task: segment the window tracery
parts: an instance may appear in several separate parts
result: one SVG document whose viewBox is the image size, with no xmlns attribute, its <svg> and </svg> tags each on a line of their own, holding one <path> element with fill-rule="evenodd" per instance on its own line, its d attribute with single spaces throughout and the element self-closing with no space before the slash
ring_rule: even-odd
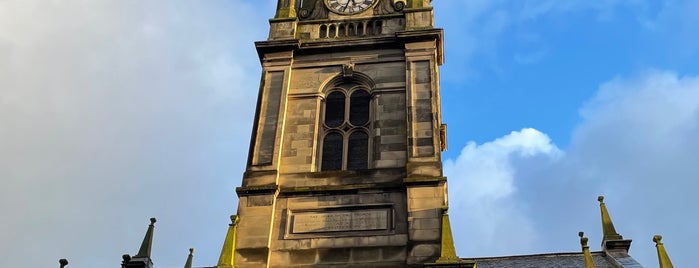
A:
<svg viewBox="0 0 699 268">
<path fill-rule="evenodd" d="M 364 83 L 359 83 L 350 79 L 342 79 L 343 82 L 334 84 L 326 92 L 323 112 L 321 162 L 320 171 L 344 170 L 359 170 L 369 168 L 370 129 L 371 99 L 371 86 Z"/>
</svg>

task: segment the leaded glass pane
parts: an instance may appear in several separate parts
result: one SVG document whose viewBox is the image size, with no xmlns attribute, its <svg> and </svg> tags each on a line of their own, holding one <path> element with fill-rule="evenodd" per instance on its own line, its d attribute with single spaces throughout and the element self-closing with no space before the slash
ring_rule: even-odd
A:
<svg viewBox="0 0 699 268">
<path fill-rule="evenodd" d="M 348 142 L 347 169 L 349 170 L 368 169 L 368 136 L 365 132 L 361 131 L 354 131 L 350 136 Z"/>
<path fill-rule="evenodd" d="M 325 114 L 325 124 L 329 127 L 338 127 L 344 122 L 345 104 L 345 95 L 341 92 L 336 91 L 331 93 L 327 97 L 326 101 Z"/>
<path fill-rule="evenodd" d="M 369 117 L 370 96 L 369 93 L 363 90 L 358 90 L 352 93 L 350 103 L 350 123 L 355 126 L 362 126 L 368 123 Z"/>
<path fill-rule="evenodd" d="M 330 133 L 325 136 L 323 143 L 322 163 L 321 168 L 322 171 L 339 170 L 343 169 L 342 168 L 343 138 L 341 134 L 337 133 Z"/>
</svg>

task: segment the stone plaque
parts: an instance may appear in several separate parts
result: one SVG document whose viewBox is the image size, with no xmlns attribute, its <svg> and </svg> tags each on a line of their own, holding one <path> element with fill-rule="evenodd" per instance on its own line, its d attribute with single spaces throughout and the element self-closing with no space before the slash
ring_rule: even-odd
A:
<svg viewBox="0 0 699 268">
<path fill-rule="evenodd" d="M 292 232 L 297 234 L 304 233 L 336 232 L 353 231 L 380 230 L 387 230 L 389 227 L 389 209 L 372 209 L 370 210 L 340 211 L 326 212 L 310 212 L 294 213 L 292 216 Z"/>
</svg>

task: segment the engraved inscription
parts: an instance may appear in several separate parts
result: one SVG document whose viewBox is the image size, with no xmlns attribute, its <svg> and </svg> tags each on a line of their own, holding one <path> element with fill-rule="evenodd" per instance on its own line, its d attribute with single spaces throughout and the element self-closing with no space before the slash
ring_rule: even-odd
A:
<svg viewBox="0 0 699 268">
<path fill-rule="evenodd" d="M 381 211 L 361 211 L 353 212 L 352 223 L 352 230 L 368 230 L 387 229 L 388 218 L 387 217 L 387 210 Z"/>
<path fill-rule="evenodd" d="M 384 230 L 388 229 L 388 214 L 389 210 L 385 209 L 376 209 L 372 210 L 345 211 L 331 212 L 307 212 L 294 214 L 292 217 L 292 233 L 306 233 L 329 232 L 357 231 L 374 230 Z"/>
<path fill-rule="evenodd" d="M 344 212 L 342 213 L 306 213 L 294 215 L 293 220 L 293 232 L 296 233 L 323 232 L 342 231 L 351 230 L 351 212 Z"/>
</svg>

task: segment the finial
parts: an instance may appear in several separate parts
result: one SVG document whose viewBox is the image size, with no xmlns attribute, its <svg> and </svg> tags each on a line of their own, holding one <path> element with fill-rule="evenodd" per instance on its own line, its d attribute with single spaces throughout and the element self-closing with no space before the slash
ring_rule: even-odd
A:
<svg viewBox="0 0 699 268">
<path fill-rule="evenodd" d="M 236 215 L 231 215 L 230 218 L 231 222 L 230 226 L 234 226 L 238 224 L 240 220 L 240 218 Z"/>
<path fill-rule="evenodd" d="M 442 207 L 443 215 L 442 213 L 441 244 L 441 250 L 440 257 L 435 263 L 459 263 L 463 261 L 457 256 L 455 248 L 454 243 L 448 212 L 448 207 L 444 206 Z"/>
<path fill-rule="evenodd" d="M 662 236 L 660 235 L 654 235 L 653 240 L 656 244 L 657 251 L 659 263 L 659 267 L 662 268 L 674 268 L 672 263 L 667 253 L 663 243 L 662 242 Z"/>
<path fill-rule="evenodd" d="M 581 244 L 584 248 L 585 247 L 589 248 L 588 243 L 589 239 L 587 237 L 583 237 L 579 240 L 581 240 Z"/>
<path fill-rule="evenodd" d="M 136 256 L 133 257 L 149 258 L 150 259 L 152 244 L 153 237 L 154 227 L 155 222 L 157 221 L 156 218 L 150 218 L 150 225 L 149 225 L 140 248 Z"/>
<path fill-rule="evenodd" d="M 614 225 L 604 202 L 604 196 L 601 195 L 597 197 L 600 204 L 601 218 L 602 222 L 603 234 L 603 246 L 607 241 L 622 240 L 623 238 L 615 229 Z"/>
<path fill-rule="evenodd" d="M 296 13 L 296 6 L 295 1 L 283 0 L 279 0 L 275 17 L 277 19 L 293 18 L 297 16 Z"/>
<path fill-rule="evenodd" d="M 218 264 L 216 267 L 220 267 L 224 268 L 229 267 L 233 267 L 235 262 L 235 253 L 236 239 L 237 225 L 240 221 L 240 218 L 236 215 L 231 215 L 230 218 L 231 222 L 229 226 L 227 234 L 223 244 Z"/>
<path fill-rule="evenodd" d="M 189 248 L 189 254 L 186 261 L 184 268 L 192 268 L 192 262 L 194 250 L 194 248 Z"/>
<path fill-rule="evenodd" d="M 595 268 L 595 266 L 594 261 L 590 252 L 588 244 L 588 238 L 584 236 L 584 232 L 580 231 L 578 234 L 582 248 L 583 256 L 584 258 L 585 268 Z"/>
<path fill-rule="evenodd" d="M 68 265 L 68 260 L 66 259 L 61 259 L 59 260 L 60 268 L 62 268 Z"/>
<path fill-rule="evenodd" d="M 126 268 L 131 259 L 131 256 L 128 254 L 124 254 L 123 253 L 122 258 L 121 268 Z"/>
<path fill-rule="evenodd" d="M 426 8 L 430 7 L 432 0 L 413 0 L 410 5 L 410 8 Z"/>
</svg>

